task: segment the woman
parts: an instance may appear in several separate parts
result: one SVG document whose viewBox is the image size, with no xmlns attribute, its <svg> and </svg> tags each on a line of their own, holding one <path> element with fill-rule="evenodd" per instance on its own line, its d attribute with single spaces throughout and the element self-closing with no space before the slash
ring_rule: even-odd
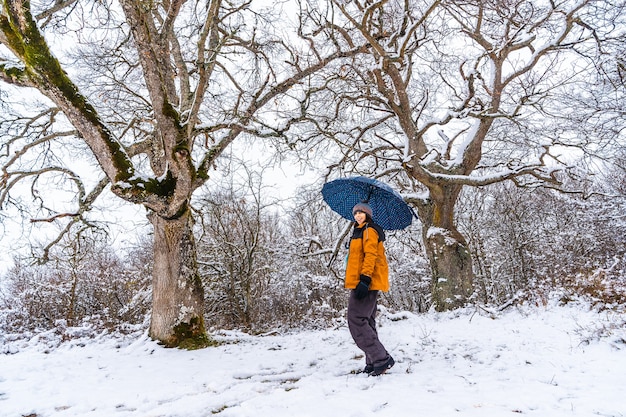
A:
<svg viewBox="0 0 626 417">
<path fill-rule="evenodd" d="M 383 243 L 385 239 L 383 229 L 372 221 L 373 213 L 368 203 L 358 203 L 353 209 L 355 224 L 350 243 L 346 270 L 345 287 L 351 289 L 348 307 L 348 323 L 350 332 L 356 344 L 365 353 L 366 365 L 363 371 L 373 376 L 381 375 L 393 366 L 395 362 L 378 339 L 375 317 L 376 317 L 378 291 L 389 291 L 388 266 Z"/>
</svg>

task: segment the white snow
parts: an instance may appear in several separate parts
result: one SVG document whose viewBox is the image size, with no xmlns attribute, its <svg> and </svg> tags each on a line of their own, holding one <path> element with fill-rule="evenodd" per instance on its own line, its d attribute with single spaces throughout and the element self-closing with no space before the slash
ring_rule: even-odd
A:
<svg viewBox="0 0 626 417">
<path fill-rule="evenodd" d="M 92 417 L 135 416 L 255 416 L 289 417 L 318 416 L 425 416 L 429 417 L 464 416 L 496 417 L 522 415 L 547 417 L 570 416 L 625 416 L 626 334 L 624 314 L 591 311 L 580 305 L 552 306 L 513 308 L 494 319 L 480 310 L 418 315 L 404 312 L 380 315 L 379 336 L 398 363 L 386 375 L 375 377 L 352 373 L 365 365 L 360 352 L 355 346 L 345 325 L 329 330 L 255 336 L 234 332 L 218 332 L 212 336 L 226 343 L 216 347 L 195 351 L 162 348 L 144 335 L 125 343 L 104 337 L 71 341 L 47 352 L 43 342 L 5 342 L 0 360 L 0 416 Z"/>
</svg>

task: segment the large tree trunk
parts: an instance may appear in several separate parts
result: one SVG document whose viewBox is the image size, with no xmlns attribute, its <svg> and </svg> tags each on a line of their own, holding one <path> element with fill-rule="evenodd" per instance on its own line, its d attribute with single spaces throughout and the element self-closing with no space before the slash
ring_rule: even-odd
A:
<svg viewBox="0 0 626 417">
<path fill-rule="evenodd" d="M 432 272 L 432 303 L 437 311 L 446 311 L 464 306 L 473 292 L 473 274 L 471 257 L 469 248 L 464 238 L 456 228 L 454 221 L 454 208 L 462 186 L 456 185 L 449 185 L 444 187 L 430 188 L 431 197 L 418 206 L 419 216 L 423 226 L 422 233 L 426 252 Z"/>
<path fill-rule="evenodd" d="M 196 246 L 193 234 L 193 218 L 188 208 L 183 215 L 174 219 L 165 219 L 155 214 L 149 216 L 154 228 L 153 306 L 149 335 L 169 347 L 198 348 L 207 346 L 209 341 L 206 335 L 203 316 L 204 295 L 197 267 Z"/>
</svg>

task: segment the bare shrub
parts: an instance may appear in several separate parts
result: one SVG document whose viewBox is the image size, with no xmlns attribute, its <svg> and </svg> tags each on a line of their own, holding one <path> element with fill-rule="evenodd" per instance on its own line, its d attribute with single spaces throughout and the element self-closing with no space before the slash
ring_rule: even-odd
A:
<svg viewBox="0 0 626 417">
<path fill-rule="evenodd" d="M 414 239 L 420 234 L 416 231 L 421 225 L 412 225 L 408 230 L 388 233 L 385 245 L 390 272 L 390 291 L 382 296 L 381 303 L 395 310 L 403 310 L 415 312 L 426 312 L 431 306 L 431 294 L 432 280 L 430 268 L 421 240 Z"/>
<path fill-rule="evenodd" d="M 543 303 L 554 294 L 563 294 L 563 300 L 578 296 L 586 296 L 608 305 L 624 302 L 624 276 L 623 259 L 626 253 L 624 237 L 626 233 L 626 223 L 623 218 L 622 203 L 619 197 L 595 196 L 586 199 L 575 195 L 568 195 L 545 189 L 522 189 L 503 184 L 465 194 L 461 215 L 463 226 L 468 232 L 475 262 L 477 301 L 489 304 L 503 304 L 513 299 Z"/>
<path fill-rule="evenodd" d="M 209 193 L 200 200 L 200 237 L 198 241 L 200 271 L 205 289 L 205 314 L 207 325 L 219 328 L 237 328 L 253 332 L 264 332 L 272 329 L 326 323 L 334 318 L 337 310 L 334 283 L 309 261 L 301 247 L 312 239 L 291 233 L 292 216 L 279 214 L 276 204 L 261 197 L 271 193 L 264 193 L 259 176 L 249 173 L 242 186 L 230 183 L 226 188 Z"/>
<path fill-rule="evenodd" d="M 147 252 L 143 247 L 127 259 L 122 259 L 109 247 L 108 242 L 99 240 L 103 236 L 91 236 L 83 234 L 51 252 L 51 261 L 44 265 L 28 264 L 23 260 L 16 260 L 15 265 L 4 277 L 5 284 L 0 295 L 0 306 L 2 313 L 0 328 L 3 332 L 27 335 L 58 328 L 68 337 L 84 333 L 66 330 L 71 328 L 88 327 L 91 334 L 103 331 L 122 331 L 129 326 L 140 325 L 144 322 L 149 309 L 149 272 L 145 270 L 146 261 L 137 262 L 137 256 L 143 256 Z"/>
</svg>

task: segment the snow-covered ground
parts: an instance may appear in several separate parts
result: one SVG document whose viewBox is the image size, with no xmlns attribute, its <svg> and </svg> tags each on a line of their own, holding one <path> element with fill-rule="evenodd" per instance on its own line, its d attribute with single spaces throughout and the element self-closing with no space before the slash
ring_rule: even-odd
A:
<svg viewBox="0 0 626 417">
<path fill-rule="evenodd" d="M 380 313 L 379 334 L 398 364 L 387 374 L 376 378 L 353 372 L 363 367 L 364 361 L 344 326 L 329 330 L 255 336 L 232 332 L 219 332 L 213 336 L 225 343 L 220 346 L 196 351 L 164 349 L 144 336 L 124 343 L 105 337 L 67 342 L 50 351 L 43 340 L 0 344 L 0 416 L 60 417 L 64 416 L 107 417 L 141 416 L 186 417 L 218 416 L 291 417 L 318 416 L 424 416 L 428 417 L 463 416 L 497 417 L 523 415 L 547 417 L 570 416 L 626 416 L 626 315 L 606 312 L 598 313 L 578 305 L 511 309 L 494 319 L 482 312 L 468 310 L 452 313 L 429 313 L 424 315 Z"/>
</svg>

